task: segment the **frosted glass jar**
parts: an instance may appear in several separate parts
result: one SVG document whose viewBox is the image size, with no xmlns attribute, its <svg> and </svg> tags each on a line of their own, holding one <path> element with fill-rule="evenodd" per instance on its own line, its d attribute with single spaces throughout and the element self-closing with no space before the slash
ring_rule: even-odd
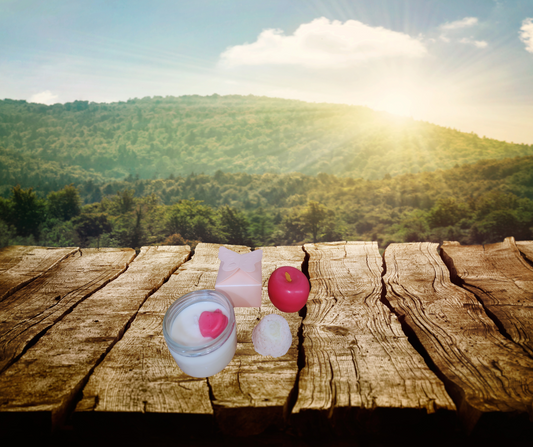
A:
<svg viewBox="0 0 533 447">
<path fill-rule="evenodd" d="M 208 377 L 217 373 L 224 369 L 234 356 L 237 344 L 235 316 L 233 306 L 224 293 L 213 290 L 203 289 L 183 295 L 170 306 L 165 315 L 163 322 L 163 334 L 169 350 L 179 367 L 187 374 L 193 377 Z M 221 334 L 214 339 L 202 336 L 199 329 L 198 320 L 202 312 L 207 311 L 213 312 L 218 309 L 228 318 L 228 324 Z"/>
</svg>

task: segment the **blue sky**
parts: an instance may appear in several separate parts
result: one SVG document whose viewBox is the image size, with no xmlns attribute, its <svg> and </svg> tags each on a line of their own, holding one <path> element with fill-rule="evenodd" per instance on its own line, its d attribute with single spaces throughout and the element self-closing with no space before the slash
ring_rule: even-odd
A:
<svg viewBox="0 0 533 447">
<path fill-rule="evenodd" d="M 138 97 L 195 94 L 249 94 L 298 99 L 313 102 L 329 102 L 362 105 L 501 140 L 533 144 L 533 0 L 453 0 L 348 0 L 336 1 L 300 0 L 239 1 L 99 0 L 0 0 L 0 98 L 22 99 L 49 104 L 77 100 L 111 102 Z"/>
</svg>

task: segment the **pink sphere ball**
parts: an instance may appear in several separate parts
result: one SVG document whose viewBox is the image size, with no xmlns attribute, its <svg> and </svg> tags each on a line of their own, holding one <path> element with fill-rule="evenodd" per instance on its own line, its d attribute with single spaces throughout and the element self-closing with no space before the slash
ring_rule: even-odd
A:
<svg viewBox="0 0 533 447">
<path fill-rule="evenodd" d="M 308 299 L 310 288 L 309 282 L 306 276 L 299 270 L 293 267 L 288 266 L 284 266 L 275 270 L 271 275 L 268 282 L 268 293 L 271 301 L 280 311 L 290 313 L 297 312 L 304 307 Z"/>
</svg>

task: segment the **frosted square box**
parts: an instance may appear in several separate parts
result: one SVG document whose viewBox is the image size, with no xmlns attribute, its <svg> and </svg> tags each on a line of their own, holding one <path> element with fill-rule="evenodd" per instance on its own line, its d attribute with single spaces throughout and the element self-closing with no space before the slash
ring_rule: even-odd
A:
<svg viewBox="0 0 533 447">
<path fill-rule="evenodd" d="M 223 292 L 227 295 L 234 307 L 261 307 L 262 282 L 262 250 L 256 250 L 252 252 L 241 254 L 232 251 L 224 247 L 220 247 L 218 256 L 221 262 L 219 269 L 215 286 L 215 290 Z"/>
</svg>

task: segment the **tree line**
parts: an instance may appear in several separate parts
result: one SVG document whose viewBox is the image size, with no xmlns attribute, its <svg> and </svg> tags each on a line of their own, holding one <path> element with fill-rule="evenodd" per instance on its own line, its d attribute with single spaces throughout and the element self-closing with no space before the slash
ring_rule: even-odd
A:
<svg viewBox="0 0 533 447">
<path fill-rule="evenodd" d="M 393 242 L 456 240 L 464 244 L 497 242 L 510 235 L 522 240 L 533 238 L 533 156 L 511 159 L 482 161 L 478 163 L 430 173 L 407 174 L 376 180 L 345 178 L 323 173 L 315 176 L 299 174 L 254 174 L 217 172 L 213 175 L 194 174 L 150 180 L 131 175 L 120 181 L 96 183 L 91 180 L 46 193 L 33 188 L 11 187 L 8 197 L 0 198 L 0 245 L 35 244 L 50 246 L 126 246 L 134 248 L 154 244 L 195 244 L 200 241 L 258 246 L 299 244 L 307 242 L 343 240 L 376 240 L 382 248 Z"/>
</svg>

